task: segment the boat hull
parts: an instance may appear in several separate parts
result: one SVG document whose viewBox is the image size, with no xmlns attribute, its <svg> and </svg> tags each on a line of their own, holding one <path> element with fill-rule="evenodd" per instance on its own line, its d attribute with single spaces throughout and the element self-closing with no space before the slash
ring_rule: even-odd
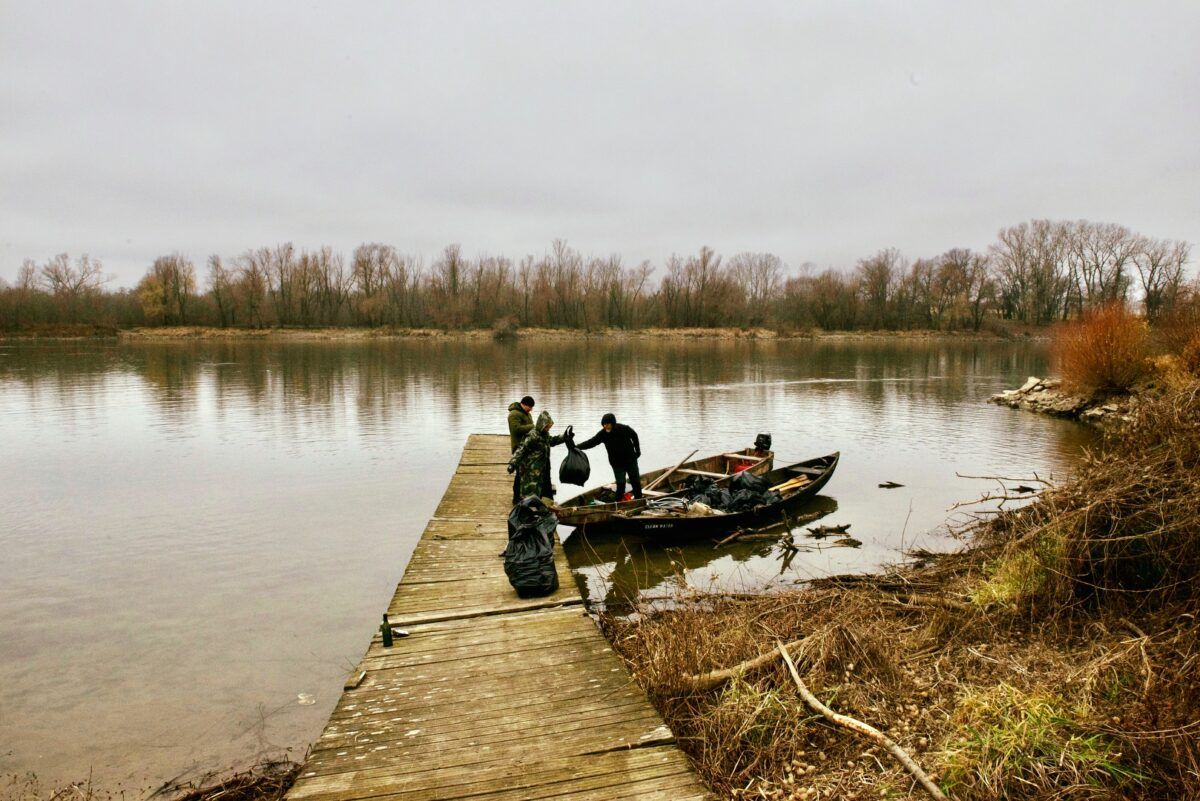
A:
<svg viewBox="0 0 1200 801">
<path fill-rule="evenodd" d="M 775 503 L 736 513 L 696 517 L 658 517 L 640 516 L 636 512 L 615 514 L 599 524 L 585 527 L 588 534 L 639 535 L 651 541 L 674 542 L 720 538 L 739 529 L 754 528 L 780 520 L 782 516 L 800 510 L 823 489 L 832 477 L 841 455 L 836 453 L 805 461 L 763 474 L 769 478 L 783 479 L 786 471 L 799 469 L 820 470 L 806 485 Z"/>
<path fill-rule="evenodd" d="M 682 490 L 681 482 L 696 471 L 713 473 L 718 470 L 725 472 L 724 468 L 735 464 L 734 457 L 745 459 L 746 471 L 756 475 L 763 475 L 773 469 L 773 452 L 757 455 L 751 448 L 738 452 L 723 453 L 685 462 L 675 468 L 660 468 L 641 475 L 641 486 L 646 487 L 666 473 L 675 470 L 659 489 L 663 490 L 661 497 L 676 495 Z M 553 509 L 561 525 L 590 527 L 605 524 L 616 514 L 630 514 L 645 508 L 648 498 L 609 503 L 592 503 L 593 499 L 605 488 L 600 486 L 565 501 Z M 723 484 L 732 478 L 730 474 L 718 484 Z"/>
</svg>

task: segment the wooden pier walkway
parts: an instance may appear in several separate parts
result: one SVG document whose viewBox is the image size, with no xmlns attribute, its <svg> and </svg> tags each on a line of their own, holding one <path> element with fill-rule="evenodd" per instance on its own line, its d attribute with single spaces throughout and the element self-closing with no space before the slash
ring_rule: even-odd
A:
<svg viewBox="0 0 1200 801">
<path fill-rule="evenodd" d="M 377 633 L 287 797 L 296 801 L 471 799 L 475 801 L 654 799 L 681 801 L 711 798 L 674 742 L 673 736 L 585 611 L 561 547 L 556 548 L 561 588 L 549 598 L 521 600 L 508 584 L 499 555 L 504 548 L 512 480 L 504 468 L 510 453 L 507 435 L 471 435 L 448 488 L 414 552 L 388 609 L 392 623 L 411 633 L 384 649 Z"/>
</svg>

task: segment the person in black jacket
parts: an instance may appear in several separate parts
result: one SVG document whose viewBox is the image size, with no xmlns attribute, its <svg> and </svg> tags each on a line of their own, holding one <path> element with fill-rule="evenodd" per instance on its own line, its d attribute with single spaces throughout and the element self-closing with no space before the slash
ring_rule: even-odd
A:
<svg viewBox="0 0 1200 801">
<path fill-rule="evenodd" d="M 609 462 L 614 472 L 618 500 L 624 497 L 626 478 L 628 474 L 634 498 L 643 498 L 637 459 L 641 456 L 639 439 L 636 431 L 629 426 L 617 422 L 614 414 L 608 413 L 601 418 L 602 429 L 593 437 L 577 445 L 582 451 L 603 443 L 606 449 Z"/>
</svg>

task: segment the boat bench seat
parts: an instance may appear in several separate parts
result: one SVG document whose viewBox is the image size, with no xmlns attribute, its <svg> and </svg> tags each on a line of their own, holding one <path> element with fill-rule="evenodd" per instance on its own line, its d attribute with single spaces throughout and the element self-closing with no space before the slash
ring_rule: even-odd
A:
<svg viewBox="0 0 1200 801">
<path fill-rule="evenodd" d="M 811 476 L 820 476 L 824 471 L 816 468 L 800 467 L 789 468 L 789 472 Z"/>
<path fill-rule="evenodd" d="M 691 469 L 680 469 L 675 472 L 686 474 L 704 476 L 716 479 L 727 478 L 729 474 L 711 472 Z"/>
<path fill-rule="evenodd" d="M 726 453 L 721 455 L 726 459 L 735 460 L 747 460 L 759 462 L 763 461 L 767 457 L 762 457 L 746 454 Z"/>
</svg>

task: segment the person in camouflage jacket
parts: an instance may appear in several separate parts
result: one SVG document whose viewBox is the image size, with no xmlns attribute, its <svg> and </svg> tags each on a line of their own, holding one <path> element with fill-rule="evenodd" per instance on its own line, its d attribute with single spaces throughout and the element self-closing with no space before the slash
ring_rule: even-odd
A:
<svg viewBox="0 0 1200 801">
<path fill-rule="evenodd" d="M 519 481 L 519 493 L 522 498 L 532 495 L 547 498 L 553 498 L 550 477 L 550 451 L 553 446 L 563 444 L 572 436 L 570 427 L 562 436 L 551 436 L 549 430 L 554 424 L 549 412 L 543 411 L 538 417 L 535 426 L 513 453 L 508 465 L 508 472 L 518 471 Z"/>
<path fill-rule="evenodd" d="M 526 395 L 519 401 L 509 405 L 507 418 L 510 440 L 510 452 L 515 452 L 523 440 L 534 427 L 534 418 L 530 415 L 535 403 L 533 396 Z M 520 491 L 520 477 L 519 473 L 514 476 L 512 494 L 513 492 L 512 502 L 514 506 L 519 503 L 522 498 Z"/>
</svg>

